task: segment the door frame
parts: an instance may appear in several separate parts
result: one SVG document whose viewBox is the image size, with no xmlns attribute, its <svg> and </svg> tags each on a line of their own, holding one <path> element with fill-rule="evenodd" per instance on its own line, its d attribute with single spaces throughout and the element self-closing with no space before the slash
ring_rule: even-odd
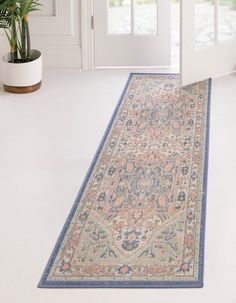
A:
<svg viewBox="0 0 236 303">
<path fill-rule="evenodd" d="M 82 55 L 82 70 L 94 70 L 95 68 L 95 63 L 94 44 L 94 32 L 92 26 L 92 20 L 94 11 L 93 6 L 93 0 L 81 0 L 81 33 Z"/>
</svg>

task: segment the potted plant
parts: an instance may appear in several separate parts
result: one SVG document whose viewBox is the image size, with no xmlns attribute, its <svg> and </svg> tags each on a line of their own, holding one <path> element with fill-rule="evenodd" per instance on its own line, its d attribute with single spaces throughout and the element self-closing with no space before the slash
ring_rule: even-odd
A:
<svg viewBox="0 0 236 303">
<path fill-rule="evenodd" d="M 7 92 L 18 93 L 27 93 L 35 91 L 41 87 L 42 77 L 42 59 L 41 52 L 37 50 L 31 49 L 31 44 L 29 26 L 29 13 L 36 10 L 40 10 L 41 6 L 39 0 L 0 0 L 0 28 L 4 30 L 10 47 L 10 52 L 3 56 L 2 68 L 3 84 L 4 88 Z"/>
</svg>

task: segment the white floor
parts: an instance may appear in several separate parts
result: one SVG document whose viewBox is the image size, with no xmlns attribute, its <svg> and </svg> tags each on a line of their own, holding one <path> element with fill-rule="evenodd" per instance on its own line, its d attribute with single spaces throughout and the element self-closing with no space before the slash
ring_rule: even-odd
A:
<svg viewBox="0 0 236 303">
<path fill-rule="evenodd" d="M 44 84 L 41 90 L 35 94 L 18 96 L 4 93 L 0 88 L 0 206 L 0 303 L 73 303 L 77 302 L 116 303 L 139 303 L 143 302 L 180 303 L 236 303 L 236 260 L 235 256 L 236 246 L 236 158 L 236 76 L 233 75 L 214 80 L 212 95 L 210 158 L 206 240 L 205 285 L 204 289 L 173 289 L 131 290 L 97 289 L 51 290 L 37 289 L 37 285 L 71 207 L 110 117 L 126 82 L 129 71 L 98 71 L 94 72 L 64 71 L 46 71 L 44 78 Z"/>
</svg>

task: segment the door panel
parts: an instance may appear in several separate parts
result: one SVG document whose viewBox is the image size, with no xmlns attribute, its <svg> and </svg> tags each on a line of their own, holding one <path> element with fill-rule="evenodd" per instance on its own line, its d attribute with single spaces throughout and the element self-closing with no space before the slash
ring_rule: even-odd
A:
<svg viewBox="0 0 236 303">
<path fill-rule="evenodd" d="M 235 70 L 236 62 L 236 9 L 233 5 L 235 1 L 233 0 L 225 0 L 222 2 L 219 0 L 181 0 L 181 75 L 182 85 L 186 85 L 209 78 L 219 76 Z"/>
<path fill-rule="evenodd" d="M 171 55 L 171 15 L 171 6 L 170 0 L 94 0 L 94 31 L 95 53 L 95 67 L 112 66 L 165 66 L 170 65 Z"/>
</svg>

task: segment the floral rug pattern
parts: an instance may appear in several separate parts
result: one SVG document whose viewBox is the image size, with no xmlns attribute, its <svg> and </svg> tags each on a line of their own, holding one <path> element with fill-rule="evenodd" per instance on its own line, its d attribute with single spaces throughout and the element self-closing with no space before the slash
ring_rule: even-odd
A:
<svg viewBox="0 0 236 303">
<path fill-rule="evenodd" d="M 181 88 L 178 75 L 140 74 L 132 74 L 86 179 L 49 262 L 39 285 L 41 287 L 201 287 L 203 282 L 203 258 L 205 211 L 206 171 L 208 143 L 208 110 L 210 81 L 205 81 Z"/>
</svg>

